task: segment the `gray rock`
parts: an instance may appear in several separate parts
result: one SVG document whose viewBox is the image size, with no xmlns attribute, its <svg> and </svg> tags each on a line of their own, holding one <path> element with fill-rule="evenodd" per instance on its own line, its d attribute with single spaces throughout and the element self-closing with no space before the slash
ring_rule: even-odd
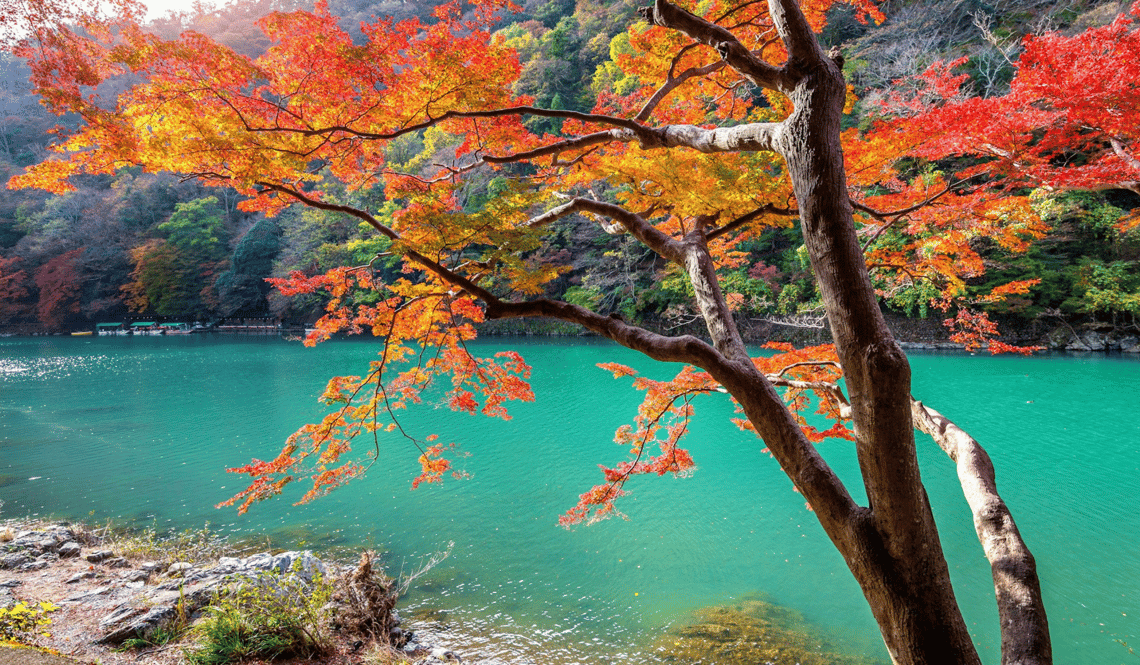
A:
<svg viewBox="0 0 1140 665">
<path fill-rule="evenodd" d="M 311 582 L 314 574 L 319 572 L 322 576 L 327 575 L 327 570 L 324 564 L 308 550 L 299 552 L 290 551 L 280 554 L 273 558 L 272 569 L 283 575 L 294 572 L 307 583 Z"/>
<path fill-rule="evenodd" d="M 86 555 L 85 559 L 89 562 L 94 563 L 99 563 L 107 560 L 113 557 L 113 553 L 108 550 L 97 550 Z"/>
<path fill-rule="evenodd" d="M 88 570 L 74 575 L 65 581 L 66 584 L 73 584 L 85 579 L 91 579 L 96 576 L 95 572 Z"/>
<path fill-rule="evenodd" d="M 22 551 L 15 552 L 0 556 L 0 569 L 17 569 L 24 565 L 34 561 L 33 557 Z"/>
<path fill-rule="evenodd" d="M 149 610 L 140 616 L 126 621 L 110 630 L 96 641 L 100 643 L 109 644 L 118 644 L 131 637 L 144 637 L 158 628 L 173 621 L 178 615 L 174 607 L 160 606 Z"/>
<path fill-rule="evenodd" d="M 115 557 L 105 561 L 105 565 L 111 568 L 130 568 L 130 563 L 126 558 L 122 557 Z"/>
<path fill-rule="evenodd" d="M 259 553 L 242 560 L 242 567 L 254 570 L 269 570 L 273 565 L 274 561 L 274 557 L 267 553 Z"/>
<path fill-rule="evenodd" d="M 117 609 L 107 616 L 100 620 L 100 627 L 103 628 L 117 624 L 145 612 L 145 607 L 126 606 Z"/>
<path fill-rule="evenodd" d="M 63 603 L 79 603 L 92 601 L 108 594 L 111 590 L 111 586 L 105 586 L 103 587 L 98 587 L 83 593 L 78 594 L 61 601 Z"/>
<path fill-rule="evenodd" d="M 1070 350 L 1097 351 L 1101 351 L 1105 350 L 1106 344 L 1106 336 L 1094 331 L 1085 331 L 1079 335 L 1078 339 L 1069 344 L 1066 348 Z"/>
<path fill-rule="evenodd" d="M 430 650 L 428 662 L 447 662 L 462 663 L 462 659 L 456 652 L 440 647 L 435 647 Z"/>
<path fill-rule="evenodd" d="M 28 572 L 45 569 L 50 565 L 48 561 L 35 561 L 23 564 L 17 569 L 21 572 Z"/>
<path fill-rule="evenodd" d="M 186 562 L 177 562 L 171 564 L 166 571 L 166 575 L 172 577 L 180 577 L 185 575 L 194 568 L 193 564 Z"/>
<path fill-rule="evenodd" d="M 74 541 L 68 541 L 59 546 L 58 553 L 61 558 L 69 558 L 78 557 L 83 547 L 78 543 Z"/>
<path fill-rule="evenodd" d="M 106 644 L 118 644 L 131 637 L 145 636 L 181 617 L 188 617 L 207 604 L 217 594 L 221 587 L 217 582 L 207 584 L 197 585 L 192 588 L 184 588 L 180 582 L 178 589 L 161 591 L 151 596 L 137 599 L 129 606 L 118 608 L 100 622 L 100 627 L 104 634 L 95 641 Z M 142 582 L 131 582 L 140 586 L 130 588 L 142 588 Z"/>
</svg>

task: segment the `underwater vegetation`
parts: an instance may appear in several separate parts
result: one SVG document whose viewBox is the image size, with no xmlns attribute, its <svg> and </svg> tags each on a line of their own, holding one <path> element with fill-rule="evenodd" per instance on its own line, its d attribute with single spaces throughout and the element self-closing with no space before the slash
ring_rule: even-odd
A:
<svg viewBox="0 0 1140 665">
<path fill-rule="evenodd" d="M 757 596 L 749 596 L 734 604 L 706 607 L 693 612 L 693 623 L 674 628 L 656 641 L 654 651 L 663 662 L 691 665 L 880 665 L 884 661 L 847 653 L 832 639 L 827 638 L 812 629 L 800 613 L 768 602 Z"/>
</svg>

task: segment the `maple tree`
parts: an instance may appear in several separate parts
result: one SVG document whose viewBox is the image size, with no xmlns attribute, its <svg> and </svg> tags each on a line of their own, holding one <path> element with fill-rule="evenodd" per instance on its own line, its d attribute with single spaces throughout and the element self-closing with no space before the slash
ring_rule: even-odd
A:
<svg viewBox="0 0 1140 665">
<path fill-rule="evenodd" d="M 322 399 L 334 408 L 323 421 L 299 429 L 276 458 L 235 469 L 253 482 L 231 501 L 244 509 L 307 476 L 307 501 L 361 474 L 390 434 L 418 446 L 422 472 L 413 484 L 438 481 L 452 469 L 445 444 L 404 431 L 398 414 L 441 385 L 452 409 L 507 419 L 509 400 L 532 400 L 525 361 L 515 352 L 476 358 L 466 345 L 482 320 L 545 316 L 571 322 L 662 362 L 683 364 L 673 380 L 632 379 L 645 398 L 632 425 L 616 432 L 631 452 L 563 518 L 567 524 L 611 515 L 631 476 L 689 472 L 694 462 L 681 445 L 697 394 L 726 391 L 741 410 L 738 426 L 757 435 L 803 495 L 863 589 L 895 663 L 980 662 L 956 603 L 916 458 L 915 428 L 930 434 L 955 462 L 985 552 L 993 567 L 1005 662 L 1050 663 L 1049 635 L 1034 562 L 997 492 L 989 459 L 978 443 L 937 412 L 910 396 L 910 366 L 881 316 L 880 298 L 921 296 L 957 313 L 950 321 L 970 344 L 993 336 L 992 323 L 964 306 L 964 282 L 985 268 L 970 242 L 985 237 L 1014 251 L 1042 232 L 1027 198 L 969 172 L 906 174 L 896 158 L 920 154 L 928 134 L 905 122 L 886 122 L 867 135 L 839 129 L 849 97 L 837 53 L 825 53 L 816 39 L 831 0 L 714 1 L 681 5 L 658 0 L 614 42 L 591 112 L 539 107 L 514 87 L 522 70 L 509 40 L 490 32 L 506 0 L 453 1 L 436 8 L 433 21 L 383 19 L 362 25 L 365 41 L 355 44 L 320 2 L 312 12 L 274 13 L 259 23 L 272 46 L 251 58 L 192 32 L 168 42 L 142 31 L 130 9 L 119 19 L 81 18 L 77 28 L 38 25 L 17 52 L 29 59 L 36 88 L 49 109 L 82 117 L 83 125 L 59 144 L 60 158 L 35 165 L 9 185 L 64 191 L 77 173 L 112 173 L 126 165 L 177 173 L 244 193 L 243 209 L 275 214 L 296 203 L 359 220 L 385 239 L 387 249 L 366 264 L 275 280 L 283 294 L 326 294 L 327 308 L 307 344 L 344 332 L 369 332 L 384 342 L 365 374 L 331 379 Z M 568 261 L 534 260 L 552 222 L 573 215 L 594 219 L 608 232 L 631 237 L 685 278 L 710 340 L 660 334 L 589 309 L 589 298 L 568 302 L 542 297 L 544 286 L 568 270 Z M 726 290 L 720 276 L 743 265 L 740 244 L 797 220 L 835 344 L 807 349 L 774 346 L 775 355 L 751 357 L 733 319 L 743 295 Z M 814 447 L 825 437 L 849 439 L 856 448 L 868 503 L 859 506 Z M 489 173 L 504 175 L 503 187 L 473 205 L 464 182 Z M 135 82 L 110 105 L 91 93 L 101 82 L 129 74 Z M 422 154 L 395 167 L 387 149 L 413 135 L 424 142 Z M 380 188 L 387 203 L 379 208 L 358 205 L 352 194 Z M 384 255 L 399 256 L 403 273 L 381 280 Z M 995 288 L 983 301 L 1026 292 L 1029 282 Z M 832 423 L 821 431 L 803 416 L 812 407 Z M 854 9 L 865 18 L 881 17 L 872 3 L 858 0 Z M 606 364 L 616 377 L 634 374 L 629 368 Z M 349 454 L 363 439 L 367 453 Z"/>
<path fill-rule="evenodd" d="M 1140 3 L 1134 3 L 1109 24 L 1071 35 L 1056 33 L 1026 36 L 1009 92 L 999 97 L 981 98 L 968 95 L 968 76 L 956 70 L 966 59 L 936 63 L 890 96 L 888 106 L 909 118 L 896 124 L 924 135 L 905 151 L 911 156 L 938 159 L 959 155 L 972 158 L 969 166 L 955 175 L 965 179 L 981 174 L 1001 182 L 1009 192 L 1024 186 L 1043 187 L 1045 191 L 1125 189 L 1140 194 L 1140 64 L 1135 56 L 1140 46 Z M 1140 225 L 1140 216 L 1133 213 L 1120 220 L 1119 227 L 1126 230 Z"/>
<path fill-rule="evenodd" d="M 0 258 L 0 317 L 11 318 L 20 313 L 23 308 L 22 301 L 28 294 L 27 283 L 27 274 L 22 270 L 17 269 L 18 259 L 12 256 L 11 258 Z"/>
<path fill-rule="evenodd" d="M 50 330 L 59 330 L 70 316 L 79 312 L 79 295 L 83 281 L 76 261 L 85 249 L 78 248 L 59 255 L 40 266 L 34 274 L 34 282 L 39 292 L 38 299 L 35 309 L 37 318 Z"/>
<path fill-rule="evenodd" d="M 208 197 L 176 205 L 169 220 L 160 224 L 155 229 L 165 237 L 152 239 L 130 251 L 136 268 L 131 273 L 132 281 L 122 287 L 130 307 L 137 312 L 151 311 L 162 316 L 188 316 L 199 310 L 204 292 L 208 292 L 213 274 L 224 257 L 224 250 L 219 238 L 223 223 L 221 210 L 215 197 Z"/>
</svg>

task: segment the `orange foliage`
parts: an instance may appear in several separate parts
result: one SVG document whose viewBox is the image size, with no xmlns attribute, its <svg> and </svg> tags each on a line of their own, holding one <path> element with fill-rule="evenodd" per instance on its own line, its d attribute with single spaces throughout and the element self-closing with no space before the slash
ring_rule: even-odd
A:
<svg viewBox="0 0 1140 665">
<path fill-rule="evenodd" d="M 436 9 L 434 22 L 378 20 L 361 26 L 365 40 L 355 44 L 320 1 L 312 11 L 276 12 L 259 22 L 272 47 L 251 58 L 191 31 L 170 42 L 144 32 L 130 10 L 105 20 L 84 19 L 81 32 L 58 24 L 42 28 L 17 51 L 31 62 L 35 88 L 51 111 L 82 117 L 82 126 L 54 147 L 59 157 L 31 167 L 8 185 L 66 191 L 74 174 L 113 172 L 126 164 L 182 174 L 244 193 L 243 209 L 274 214 L 295 203 L 349 215 L 388 238 L 405 274 L 381 284 L 366 265 L 271 280 L 284 295 L 321 294 L 327 309 L 304 342 L 309 346 L 339 334 L 370 333 L 384 343 L 364 376 L 333 377 L 320 398 L 333 409 L 320 423 L 307 424 L 289 438 L 278 457 L 230 470 L 251 477 L 250 487 L 223 504 L 245 509 L 304 476 L 311 484 L 305 502 L 359 475 L 379 457 L 382 436 L 399 437 L 419 450 L 420 473 L 412 483 L 437 482 L 452 468 L 444 447 L 403 431 L 398 413 L 431 398 L 455 410 L 508 419 L 507 401 L 532 399 L 528 365 L 515 353 L 476 358 L 466 346 L 493 302 L 502 308 L 532 299 L 573 264 L 527 259 L 541 244 L 547 220 L 567 199 L 600 191 L 647 221 L 642 235 L 706 238 L 718 268 L 739 267 L 746 256 L 740 244 L 795 221 L 796 201 L 782 164 L 772 152 L 662 149 L 650 140 L 669 125 L 707 127 L 783 121 L 793 110 L 788 96 L 768 89 L 758 105 L 749 79 L 725 64 L 722 54 L 673 30 L 637 22 L 627 32 L 630 51 L 617 53 L 612 65 L 633 84 L 626 93 L 602 92 L 591 114 L 539 109 L 513 91 L 521 69 L 515 52 L 491 33 L 507 0 L 452 1 Z M 1019 157 L 954 174 L 932 171 L 917 178 L 898 171 L 900 156 L 932 158 L 976 149 L 982 137 L 965 130 L 939 138 L 929 122 L 948 129 L 959 116 L 981 117 L 981 100 L 970 107 L 956 98 L 962 80 L 941 64 L 922 77 L 922 96 L 894 102 L 908 114 L 844 136 L 849 182 L 875 283 L 884 296 L 918 285 L 932 288 L 940 305 L 964 305 L 965 282 L 985 270 L 973 244 L 982 237 L 1015 252 L 1043 233 L 1041 221 L 1023 196 L 981 175 L 1012 176 Z M 614 377 L 629 376 L 645 396 L 632 425 L 617 430 L 616 439 L 631 450 L 630 459 L 604 471 L 605 482 L 583 495 L 564 523 L 610 515 L 627 479 L 638 474 L 686 474 L 696 467 L 681 447 L 696 396 L 719 389 L 706 373 L 687 366 L 670 381 L 652 381 L 621 365 L 607 364 Z M 754 362 L 775 383 L 810 441 L 850 437 L 834 348 L 780 348 Z M 708 20 L 728 24 L 747 51 L 776 67 L 788 57 L 765 3 L 742 0 L 679 3 Z M 387 218 L 334 201 L 314 185 L 326 178 L 341 182 L 349 193 L 380 186 L 397 211 Z M 464 175 L 475 171 L 508 179 L 512 184 L 476 211 L 462 206 Z M 415 134 L 431 147 L 405 173 L 388 162 L 388 143 Z M 961 308 L 953 324 L 965 340 L 989 339 L 995 333 L 987 319 Z M 801 5 L 809 25 L 821 29 L 833 0 L 805 0 Z M 560 136 L 535 134 L 523 122 L 529 117 L 556 118 L 563 122 Z M 99 84 L 120 77 L 130 84 L 112 105 L 94 94 Z M 1020 123 L 1054 121 L 1060 109 L 1029 107 Z M 872 2 L 852 3 L 860 20 L 883 18 Z M 819 430 L 802 415 L 812 407 L 832 425 Z M 990 299 L 1024 292 L 1024 283 L 995 289 Z M 1037 79 L 1017 89 L 1022 97 L 1048 83 Z M 729 292 L 726 305 L 740 306 L 743 297 Z M 1038 159 L 1035 177 L 1050 177 Z M 1083 105 L 1070 115 L 1088 121 Z M 1112 34 L 1132 34 L 1124 22 Z M 1045 62 L 1038 49 L 1027 62 Z"/>
</svg>

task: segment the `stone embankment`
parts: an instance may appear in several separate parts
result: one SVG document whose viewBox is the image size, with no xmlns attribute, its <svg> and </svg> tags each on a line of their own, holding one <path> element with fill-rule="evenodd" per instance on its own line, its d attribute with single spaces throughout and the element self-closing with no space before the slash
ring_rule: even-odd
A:
<svg viewBox="0 0 1140 665">
<path fill-rule="evenodd" d="M 328 582 L 355 571 L 353 566 L 339 566 L 323 562 L 309 551 L 276 553 L 264 552 L 244 557 L 221 557 L 204 564 L 184 561 L 134 561 L 106 548 L 90 534 L 64 523 L 22 528 L 9 526 L 0 531 L 0 608 L 22 601 L 48 601 L 60 608 L 51 614 L 50 636 L 37 637 L 37 643 L 85 663 L 166 665 L 181 662 L 182 649 L 169 647 L 131 653 L 119 650 L 126 639 L 153 635 L 157 629 L 195 620 L 222 591 L 250 580 L 265 579 L 266 574 L 297 577 L 308 585 L 318 574 Z M 461 659 L 452 652 L 416 643 L 411 632 L 405 630 L 393 609 L 388 643 L 398 646 L 398 659 L 418 663 L 455 662 Z M 320 663 L 367 663 L 362 641 L 352 634 L 339 637 L 336 652 Z M 0 647 L 0 665 L 4 664 L 6 650 Z"/>
</svg>

